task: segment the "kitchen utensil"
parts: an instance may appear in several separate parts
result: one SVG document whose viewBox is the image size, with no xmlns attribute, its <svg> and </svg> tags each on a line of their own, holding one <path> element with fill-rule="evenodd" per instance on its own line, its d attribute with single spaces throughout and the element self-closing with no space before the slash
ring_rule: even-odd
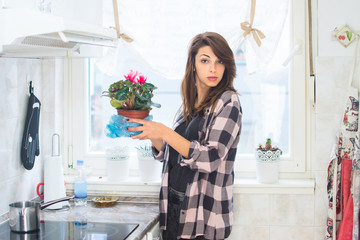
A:
<svg viewBox="0 0 360 240">
<path fill-rule="evenodd" d="M 11 231 L 24 233 L 39 230 L 40 224 L 40 210 L 41 210 L 53 204 L 64 201 L 67 201 L 75 197 L 73 196 L 69 197 L 66 197 L 47 202 L 43 203 L 32 201 L 24 201 L 16 202 L 9 204 L 10 209 L 9 210 L 9 224 Z"/>
<path fill-rule="evenodd" d="M 30 95 L 28 103 L 27 112 L 23 134 L 22 142 L 21 147 L 21 160 L 23 165 L 25 169 L 30 170 L 33 168 L 35 160 L 35 156 L 39 156 L 40 152 L 39 145 L 39 134 L 38 132 L 39 128 L 40 112 L 40 108 L 41 104 L 38 98 L 34 95 L 33 90 L 32 81 L 30 81 L 29 88 L 29 93 Z"/>
</svg>

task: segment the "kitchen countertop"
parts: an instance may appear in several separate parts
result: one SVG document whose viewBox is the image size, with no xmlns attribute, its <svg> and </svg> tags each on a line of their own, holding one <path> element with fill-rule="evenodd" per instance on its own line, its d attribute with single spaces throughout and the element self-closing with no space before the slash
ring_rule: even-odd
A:
<svg viewBox="0 0 360 240">
<path fill-rule="evenodd" d="M 98 222 L 121 223 L 138 223 L 139 225 L 131 235 L 126 240 L 141 240 L 148 231 L 154 226 L 155 226 L 159 219 L 158 202 L 158 198 L 152 197 L 119 197 L 119 199 L 112 207 L 99 207 L 92 201 L 92 197 L 88 197 L 88 201 L 87 206 L 81 207 L 75 206 L 73 200 L 69 201 L 71 207 L 64 210 L 49 210 L 45 209 L 40 212 L 40 220 L 53 221 L 75 221 Z"/>
</svg>

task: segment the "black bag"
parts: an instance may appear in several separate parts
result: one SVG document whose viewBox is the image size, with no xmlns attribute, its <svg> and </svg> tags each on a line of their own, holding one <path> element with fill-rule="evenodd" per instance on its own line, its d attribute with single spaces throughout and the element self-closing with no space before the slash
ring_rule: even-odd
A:
<svg viewBox="0 0 360 240">
<path fill-rule="evenodd" d="M 21 159 L 23 166 L 24 164 L 25 169 L 29 170 L 33 168 L 35 160 L 35 156 L 39 156 L 40 152 L 39 143 L 39 128 L 40 112 L 40 108 L 41 104 L 38 98 L 33 94 L 33 90 L 30 81 L 30 95 L 29 99 L 25 124 L 22 141 L 21 150 Z"/>
</svg>

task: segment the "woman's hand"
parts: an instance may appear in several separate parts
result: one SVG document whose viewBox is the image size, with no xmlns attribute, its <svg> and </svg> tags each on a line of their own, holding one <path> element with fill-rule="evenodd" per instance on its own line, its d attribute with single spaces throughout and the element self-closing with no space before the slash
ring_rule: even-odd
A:
<svg viewBox="0 0 360 240">
<path fill-rule="evenodd" d="M 139 119 L 129 119 L 128 122 L 133 122 L 139 124 L 143 126 L 131 127 L 130 127 L 126 130 L 131 131 L 138 131 L 143 132 L 135 136 L 131 136 L 132 139 L 147 140 L 145 139 L 154 140 L 163 140 L 165 132 L 168 131 L 169 128 L 162 124 L 157 122 L 150 121 Z"/>
<path fill-rule="evenodd" d="M 128 122 L 132 122 L 137 123 L 143 126 L 132 127 L 128 127 L 128 131 L 140 131 L 141 133 L 135 136 L 131 136 L 132 139 L 146 140 L 147 139 L 151 140 L 154 146 L 159 150 L 163 144 L 163 142 L 166 142 L 184 157 L 188 157 L 189 150 L 190 146 L 190 142 L 180 135 L 171 129 L 160 123 L 156 122 L 139 119 L 129 119 Z"/>
</svg>

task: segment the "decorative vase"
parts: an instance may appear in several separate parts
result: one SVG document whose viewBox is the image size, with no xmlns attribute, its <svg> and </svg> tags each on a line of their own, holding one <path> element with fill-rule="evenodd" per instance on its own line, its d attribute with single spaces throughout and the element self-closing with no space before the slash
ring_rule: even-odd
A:
<svg viewBox="0 0 360 240">
<path fill-rule="evenodd" d="M 282 151 L 278 149 L 276 150 L 265 150 L 257 149 L 256 154 L 256 171 L 257 181 L 261 183 L 278 183 L 279 165 L 281 152 Z"/>
<path fill-rule="evenodd" d="M 133 118 L 142 119 L 146 118 L 149 114 L 149 110 L 131 110 L 119 109 L 118 107 L 117 111 L 118 115 L 121 115 L 128 118 Z"/>
</svg>

